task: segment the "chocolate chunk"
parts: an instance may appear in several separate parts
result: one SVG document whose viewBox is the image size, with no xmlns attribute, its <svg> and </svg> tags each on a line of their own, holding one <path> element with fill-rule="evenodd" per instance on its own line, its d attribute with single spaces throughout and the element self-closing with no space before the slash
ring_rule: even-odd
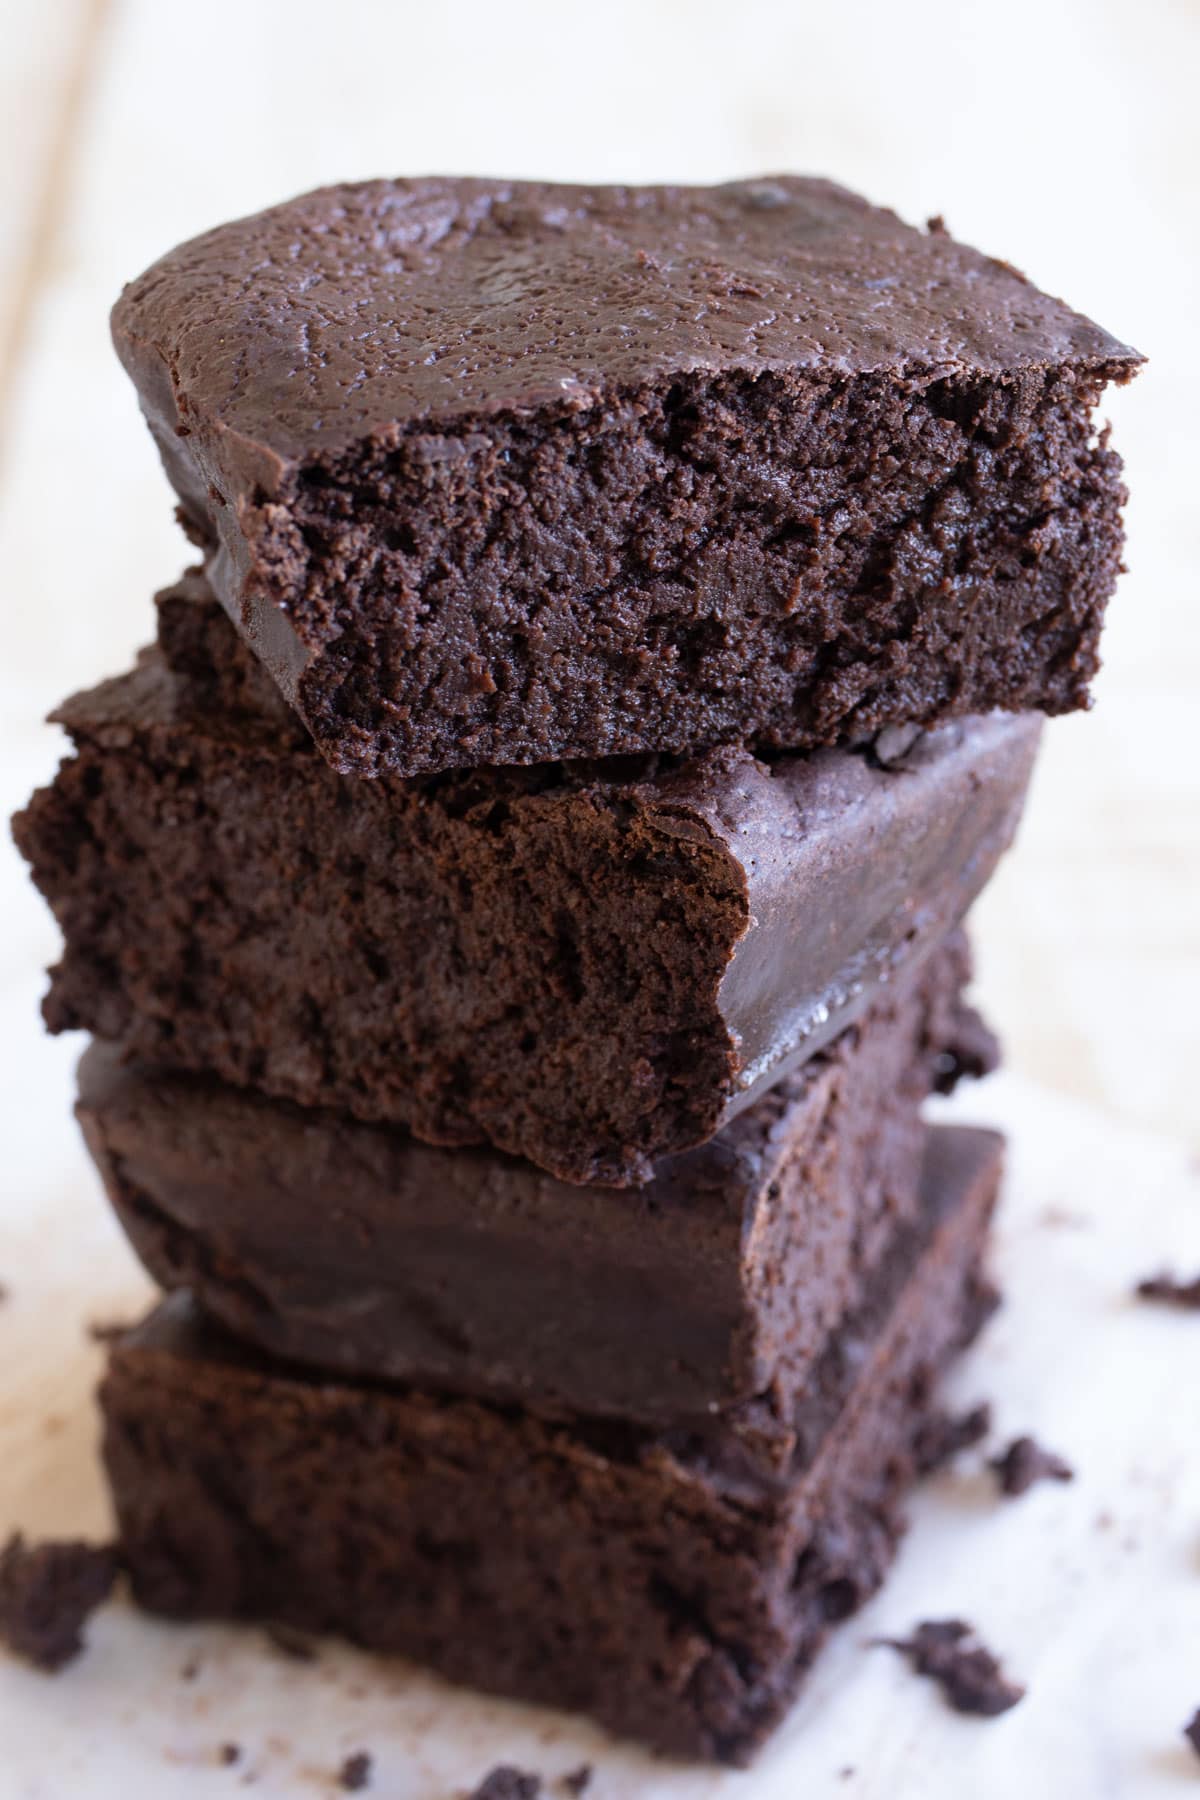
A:
<svg viewBox="0 0 1200 1800">
<path fill-rule="evenodd" d="M 1165 1272 L 1157 1276 L 1144 1279 L 1138 1283 L 1136 1291 L 1139 1298 L 1171 1305 L 1182 1310 L 1200 1310 L 1200 1275 L 1190 1280 L 1181 1281 L 1171 1274 Z"/>
<path fill-rule="evenodd" d="M 882 1639 L 878 1641 L 904 1654 L 917 1672 L 937 1681 L 950 1705 L 957 1711 L 984 1716 L 996 1716 L 1014 1707 L 1024 1697 L 1025 1689 L 1005 1678 L 998 1660 L 976 1639 L 972 1626 L 958 1620 L 921 1622 L 909 1640 Z"/>
<path fill-rule="evenodd" d="M 973 1446 L 985 1438 L 991 1427 L 991 1408 L 989 1403 L 983 1402 L 966 1412 L 958 1415 L 941 1412 L 933 1416 L 914 1444 L 914 1454 L 922 1473 L 933 1472 L 965 1449 Z"/>
<path fill-rule="evenodd" d="M 340 1785 L 344 1790 L 353 1792 L 365 1789 L 370 1785 L 372 1758 L 368 1753 L 360 1751 L 352 1754 L 346 1758 L 341 1767 L 338 1777 Z"/>
<path fill-rule="evenodd" d="M 472 1793 L 467 1800 L 537 1800 L 542 1791 L 542 1780 L 537 1774 L 522 1771 L 511 1765 L 496 1765 Z"/>
<path fill-rule="evenodd" d="M 1019 1497 L 1040 1480 L 1068 1482 L 1074 1479 L 1074 1470 L 1061 1456 L 1040 1446 L 1033 1437 L 1025 1435 L 1014 1439 L 1003 1453 L 990 1460 L 989 1466 L 996 1474 L 1000 1491 L 1007 1497 Z"/>
<path fill-rule="evenodd" d="M 57 1670 L 83 1650 L 82 1629 L 90 1614 L 108 1598 L 120 1567 L 116 1548 L 69 1540 L 28 1546 L 20 1534 L 14 1534 L 0 1553 L 0 1638 L 13 1652 L 47 1671 Z"/>
</svg>

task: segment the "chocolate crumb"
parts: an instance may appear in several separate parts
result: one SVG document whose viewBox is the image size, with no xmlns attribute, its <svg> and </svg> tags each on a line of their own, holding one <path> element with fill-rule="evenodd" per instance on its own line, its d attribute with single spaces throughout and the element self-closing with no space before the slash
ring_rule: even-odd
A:
<svg viewBox="0 0 1200 1800">
<path fill-rule="evenodd" d="M 341 1786 L 345 1791 L 356 1792 L 367 1788 L 370 1782 L 372 1759 L 368 1753 L 360 1751 L 352 1754 L 345 1759 L 339 1772 L 338 1779 Z"/>
<path fill-rule="evenodd" d="M 1183 1310 L 1200 1310 L 1200 1275 L 1189 1281 L 1181 1281 L 1167 1271 L 1155 1277 L 1144 1279 L 1137 1284 L 1136 1293 L 1139 1298 L 1171 1305 Z"/>
<path fill-rule="evenodd" d="M 1031 1436 L 1025 1435 L 1014 1439 L 1003 1453 L 989 1461 L 989 1467 L 995 1472 L 1001 1493 L 1008 1497 L 1020 1497 L 1040 1480 L 1071 1482 L 1074 1478 L 1074 1468 L 1056 1453 L 1045 1449 Z"/>
<path fill-rule="evenodd" d="M 184 1681 L 194 1681 L 200 1674 L 201 1662 L 198 1656 L 192 1656 L 184 1663 L 180 1670 L 180 1679 Z"/>
<path fill-rule="evenodd" d="M 919 1471 L 924 1475 L 941 1467 L 961 1451 L 978 1443 L 987 1435 L 991 1427 L 991 1408 L 989 1403 L 983 1402 L 961 1415 L 952 1415 L 944 1412 L 935 1414 L 920 1428 L 913 1445 L 914 1460 Z"/>
<path fill-rule="evenodd" d="M 222 1766 L 231 1766 L 237 1763 L 241 1757 L 241 1747 L 236 1743 L 231 1742 L 221 1745 L 218 1754 L 218 1760 Z"/>
<path fill-rule="evenodd" d="M 299 1662 L 313 1662 L 318 1658 L 314 1642 L 304 1633 L 291 1626 L 273 1623 L 265 1627 L 265 1635 L 272 1646 L 288 1659 Z"/>
<path fill-rule="evenodd" d="M 467 1800 L 537 1800 L 542 1791 L 542 1784 L 540 1776 L 520 1770 L 510 1765 L 497 1765 L 484 1778 L 480 1785 L 472 1791 Z"/>
<path fill-rule="evenodd" d="M 959 1620 L 922 1622 L 908 1640 L 882 1639 L 877 1641 L 906 1655 L 915 1671 L 938 1682 L 948 1703 L 957 1711 L 990 1717 L 1006 1712 L 1024 1698 L 1025 1688 L 1006 1679 L 997 1659 L 979 1642 L 970 1626 Z"/>
<path fill-rule="evenodd" d="M 938 214 L 929 218 L 926 223 L 927 232 L 933 236 L 949 236 L 947 224 L 942 214 Z"/>
<path fill-rule="evenodd" d="M 1199 1757 L 1200 1755 L 1200 1709 L 1198 1709 L 1189 1722 L 1183 1729 L 1183 1734 Z"/>
<path fill-rule="evenodd" d="M 562 1776 L 560 1785 L 567 1793 L 578 1796 L 584 1793 L 591 1784 L 593 1773 L 592 1765 L 586 1763 Z"/>
<path fill-rule="evenodd" d="M 0 1638 L 11 1650 L 46 1671 L 58 1670 L 83 1649 L 82 1629 L 90 1614 L 109 1596 L 119 1568 L 115 1547 L 90 1545 L 81 1541 L 58 1541 L 29 1547 L 20 1534 L 11 1536 L 0 1555 Z"/>
</svg>

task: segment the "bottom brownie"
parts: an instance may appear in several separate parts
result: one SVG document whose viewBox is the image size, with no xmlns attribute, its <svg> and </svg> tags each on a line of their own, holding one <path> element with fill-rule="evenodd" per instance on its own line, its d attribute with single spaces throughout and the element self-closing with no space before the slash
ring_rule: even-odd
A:
<svg viewBox="0 0 1200 1800">
<path fill-rule="evenodd" d="M 871 1342 L 849 1348 L 856 1375 L 836 1415 L 786 1484 L 762 1484 L 652 1433 L 608 1424 L 557 1425 L 511 1408 L 403 1389 L 323 1382 L 247 1352 L 203 1322 L 186 1296 L 176 1295 L 114 1346 L 102 1391 L 106 1455 L 124 1556 L 139 1603 L 160 1614 L 268 1619 L 422 1659 L 453 1679 L 512 1696 L 578 1710 L 669 1753 L 744 1763 L 779 1720 L 827 1631 L 880 1585 L 902 1528 L 900 1502 L 917 1471 L 919 1438 L 935 1410 L 936 1376 L 974 1332 L 991 1304 L 981 1260 L 1001 1165 L 1002 1142 L 992 1133 L 941 1129 L 930 1133 L 923 1187 L 927 1229 L 907 1280 Z"/>
</svg>

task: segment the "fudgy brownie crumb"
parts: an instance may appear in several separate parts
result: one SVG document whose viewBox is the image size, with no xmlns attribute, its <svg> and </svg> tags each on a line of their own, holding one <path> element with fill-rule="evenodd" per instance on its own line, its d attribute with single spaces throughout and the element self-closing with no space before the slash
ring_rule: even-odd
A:
<svg viewBox="0 0 1200 1800">
<path fill-rule="evenodd" d="M 586 1763 L 560 1777 L 560 1785 L 565 1792 L 577 1796 L 583 1794 L 591 1784 L 593 1773 L 592 1765 Z"/>
<path fill-rule="evenodd" d="M 115 1548 L 76 1541 L 49 1542 L 29 1547 L 20 1534 L 12 1535 L 0 1555 L 0 1641 L 37 1667 L 53 1672 L 67 1663 L 83 1649 L 82 1628 L 90 1614 L 109 1596 L 119 1567 Z"/>
<path fill-rule="evenodd" d="M 1200 1275 L 1189 1281 L 1182 1281 L 1167 1271 L 1157 1276 L 1144 1279 L 1137 1284 L 1136 1293 L 1139 1298 L 1168 1304 L 1183 1310 L 1200 1310 Z"/>
<path fill-rule="evenodd" d="M 497 1765 L 485 1777 L 479 1786 L 468 1796 L 468 1800 L 537 1800 L 542 1791 L 542 1780 L 537 1774 L 522 1771 L 510 1765 Z"/>
<path fill-rule="evenodd" d="M 921 1622 L 908 1640 L 883 1639 L 879 1641 L 905 1655 L 916 1672 L 937 1681 L 948 1703 L 957 1711 L 983 1716 L 996 1716 L 1014 1707 L 1024 1696 L 1025 1688 L 1006 1679 L 998 1660 L 978 1641 L 971 1626 L 959 1620 Z"/>
<path fill-rule="evenodd" d="M 1183 1734 L 1199 1757 L 1200 1755 L 1200 1709 L 1198 1709 L 1183 1730 Z"/>
<path fill-rule="evenodd" d="M 338 1777 L 339 1783 L 343 1790 L 350 1792 L 361 1791 L 370 1785 L 372 1758 L 368 1753 L 359 1751 L 348 1756 L 342 1764 Z"/>
<path fill-rule="evenodd" d="M 240 1745 L 233 1742 L 228 1742 L 219 1747 L 218 1760 L 221 1765 L 227 1767 L 232 1766 L 240 1761 L 242 1753 Z"/>
<path fill-rule="evenodd" d="M 941 1467 L 961 1451 L 978 1443 L 987 1435 L 991 1427 L 991 1405 L 983 1402 L 963 1414 L 938 1413 L 931 1418 L 914 1439 L 913 1452 L 916 1465 L 923 1475 Z"/>
<path fill-rule="evenodd" d="M 1038 1482 L 1044 1480 L 1067 1482 L 1074 1480 L 1074 1468 L 1058 1454 L 1044 1448 L 1031 1436 L 1025 1435 L 1014 1439 L 1003 1453 L 989 1461 L 989 1467 L 995 1472 L 1001 1493 L 1008 1497 L 1018 1497 Z"/>
</svg>

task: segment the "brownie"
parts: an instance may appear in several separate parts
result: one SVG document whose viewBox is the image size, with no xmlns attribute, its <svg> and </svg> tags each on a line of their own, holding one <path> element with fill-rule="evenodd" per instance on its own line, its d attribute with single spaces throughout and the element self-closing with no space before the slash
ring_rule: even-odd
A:
<svg viewBox="0 0 1200 1800">
<path fill-rule="evenodd" d="M 863 1018 L 704 1146 L 665 1160 L 642 1190 L 571 1187 L 497 1152 L 431 1149 L 393 1130 L 277 1103 L 203 1078 L 167 1075 L 123 1062 L 116 1047 L 94 1044 L 80 1065 L 77 1113 L 119 1219 L 159 1287 L 186 1288 L 232 1333 L 271 1355 L 354 1377 L 387 1378 L 513 1400 L 545 1412 L 612 1415 L 650 1424 L 707 1423 L 711 1415 L 768 1392 L 782 1436 L 827 1335 L 858 1306 L 897 1229 L 918 1218 L 923 1099 L 957 1067 L 981 1028 L 959 997 L 967 973 L 965 945 L 959 936 L 911 978 L 887 990 Z"/>
<path fill-rule="evenodd" d="M 571 1182 L 646 1181 L 657 1159 L 702 1141 L 850 1022 L 885 982 L 929 952 L 980 891 L 1015 830 L 1038 740 L 1035 717 L 968 719 L 900 744 L 763 761 L 731 748 L 684 762 L 650 759 L 364 782 L 332 772 L 294 725 L 243 705 L 215 708 L 196 667 L 205 632 L 234 636 L 210 600 L 190 637 L 176 623 L 134 672 L 73 699 L 58 712 L 78 750 L 15 823 L 16 837 L 61 925 L 66 945 L 44 1008 L 51 1031 L 84 1028 L 150 1061 L 407 1129 L 437 1145 L 493 1144 Z"/>
<path fill-rule="evenodd" d="M 933 230 L 924 234 L 830 182 L 784 176 L 712 187 L 589 187 L 445 178 L 330 187 L 212 231 L 170 252 L 121 294 L 113 336 L 222 601 L 336 769 L 372 775 L 747 743 L 790 749 L 832 744 L 890 725 L 995 709 L 1065 711 L 1086 704 L 1102 615 L 1121 562 L 1121 464 L 1094 429 L 1093 409 L 1106 382 L 1128 380 L 1141 358 L 1013 270 Z"/>
<path fill-rule="evenodd" d="M 878 1587 L 902 1529 L 900 1502 L 914 1475 L 912 1446 L 936 1406 L 937 1374 L 979 1325 L 983 1287 L 980 1262 L 1000 1164 L 1000 1141 L 992 1134 L 947 1129 L 932 1133 L 924 1187 L 926 1233 L 899 1292 L 847 1356 L 841 1402 L 784 1482 L 759 1483 L 702 1448 L 612 1423 L 550 1423 L 521 1410 L 419 1391 L 307 1377 L 234 1344 L 178 1294 L 112 1350 L 102 1393 L 106 1461 L 134 1595 L 145 1608 L 174 1617 L 271 1618 L 424 1660 L 452 1679 L 516 1697 L 586 1711 L 610 1728 L 676 1754 L 744 1762 L 782 1716 L 827 1630 Z"/>
</svg>

